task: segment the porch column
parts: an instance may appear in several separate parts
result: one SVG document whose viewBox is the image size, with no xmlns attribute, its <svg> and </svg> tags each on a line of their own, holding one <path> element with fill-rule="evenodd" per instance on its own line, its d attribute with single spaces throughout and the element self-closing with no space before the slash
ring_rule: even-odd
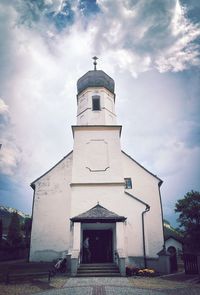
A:
<svg viewBox="0 0 200 295">
<path fill-rule="evenodd" d="M 125 276 L 125 249 L 124 244 L 125 246 L 124 237 L 124 223 L 122 222 L 116 222 L 116 239 L 118 259 L 118 264 L 120 272 L 122 276 Z"/>
<path fill-rule="evenodd" d="M 78 264 L 79 264 L 80 248 L 80 241 L 81 227 L 81 223 L 79 222 L 74 222 L 73 237 L 73 246 L 71 260 L 71 274 L 72 276 L 76 276 L 77 272 Z"/>
<path fill-rule="evenodd" d="M 117 245 L 117 249 L 119 249 L 123 251 L 124 251 L 124 226 L 123 222 L 116 222 L 116 237 Z"/>
<path fill-rule="evenodd" d="M 74 222 L 73 238 L 73 251 L 74 249 L 80 251 L 80 237 L 81 227 L 81 223 L 79 222 Z"/>
</svg>

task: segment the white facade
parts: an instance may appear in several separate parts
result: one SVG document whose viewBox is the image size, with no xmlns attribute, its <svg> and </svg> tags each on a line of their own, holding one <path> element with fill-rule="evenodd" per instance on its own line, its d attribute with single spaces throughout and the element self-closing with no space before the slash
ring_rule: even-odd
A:
<svg viewBox="0 0 200 295">
<path fill-rule="evenodd" d="M 172 227 L 168 221 L 164 220 L 164 231 L 165 247 L 167 251 L 172 252 L 170 251 L 176 252 L 176 254 L 177 256 L 181 254 L 183 251 L 183 239 L 182 235 L 181 235 Z"/>
<path fill-rule="evenodd" d="M 77 125 L 112 125 L 116 124 L 115 103 L 114 104 L 115 96 L 111 92 L 106 89 L 102 87 L 89 87 L 84 91 L 82 92 L 80 96 L 78 96 L 77 118 Z M 92 111 L 92 96 L 100 96 L 100 111 Z"/>
<path fill-rule="evenodd" d="M 176 252 L 177 256 L 181 254 L 183 251 L 183 246 L 181 242 L 177 240 L 172 237 L 168 239 L 165 242 L 165 244 L 166 250 L 170 249 L 172 247 L 176 249 Z"/>
<path fill-rule="evenodd" d="M 52 260 L 60 256 L 62 251 L 67 251 L 72 259 L 77 259 L 79 264 L 83 262 L 82 252 L 83 240 L 86 234 L 111 236 L 109 244 L 104 244 L 112 253 L 109 259 L 115 263 L 116 255 L 125 259 L 126 263 L 134 263 L 137 267 L 148 266 L 148 261 L 157 261 L 158 257 L 157 253 L 162 249 L 164 245 L 160 191 L 161 180 L 147 170 L 121 150 L 120 142 L 121 126 L 117 125 L 115 110 L 115 94 L 111 86 L 114 86 L 114 81 L 102 71 L 90 71 L 81 78 L 93 79 L 93 73 L 95 77 L 94 84 L 99 75 L 105 79 L 100 86 L 91 84 L 85 80 L 84 86 L 79 82 L 77 98 L 77 125 L 72 127 L 74 139 L 74 151 L 70 153 L 54 167 L 31 184 L 34 189 L 33 222 L 32 227 L 30 261 Z M 115 214 L 111 221 L 107 215 L 104 219 L 98 215 L 95 219 L 85 219 L 79 216 L 97 205 L 97 203 L 107 211 Z M 125 178 L 131 179 L 133 188 L 125 188 Z M 106 257 L 95 254 L 95 259 L 106 259 Z M 74 217 L 80 218 L 75 221 Z"/>
</svg>

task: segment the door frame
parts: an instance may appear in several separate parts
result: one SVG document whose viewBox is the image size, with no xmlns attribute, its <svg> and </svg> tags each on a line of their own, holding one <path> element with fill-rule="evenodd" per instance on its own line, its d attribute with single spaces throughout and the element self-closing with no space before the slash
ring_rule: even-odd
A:
<svg viewBox="0 0 200 295">
<path fill-rule="evenodd" d="M 116 242 L 116 223 L 81 223 L 81 230 L 80 245 L 81 253 L 80 258 L 80 262 L 83 263 L 83 232 L 86 230 L 91 230 L 95 231 L 102 230 L 110 230 L 112 233 L 112 262 L 116 261 L 115 260 Z"/>
</svg>

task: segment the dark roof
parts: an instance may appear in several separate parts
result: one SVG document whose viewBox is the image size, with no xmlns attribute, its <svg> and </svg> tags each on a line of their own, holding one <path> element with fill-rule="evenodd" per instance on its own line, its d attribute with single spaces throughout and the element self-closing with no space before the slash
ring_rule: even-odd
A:
<svg viewBox="0 0 200 295">
<path fill-rule="evenodd" d="M 77 82 L 77 88 L 78 94 L 82 92 L 84 90 L 89 87 L 104 87 L 114 94 L 114 90 L 115 84 L 113 79 L 107 75 L 104 71 L 100 70 L 91 70 L 93 71 L 89 71 L 80 78 Z"/>
<path fill-rule="evenodd" d="M 172 228 L 166 227 L 164 224 L 164 239 L 165 241 L 169 239 L 170 238 L 172 238 L 180 242 L 181 243 L 183 243 L 183 236 L 181 234 L 171 227 Z"/>
<path fill-rule="evenodd" d="M 126 218 L 115 213 L 110 211 L 102 206 L 98 204 L 96 206 L 85 212 L 72 218 L 71 217 L 71 221 L 76 222 L 99 222 L 108 222 L 125 221 L 126 219 Z"/>
<path fill-rule="evenodd" d="M 163 219 L 163 223 L 168 225 L 171 226 L 169 221 L 165 219 Z"/>
</svg>

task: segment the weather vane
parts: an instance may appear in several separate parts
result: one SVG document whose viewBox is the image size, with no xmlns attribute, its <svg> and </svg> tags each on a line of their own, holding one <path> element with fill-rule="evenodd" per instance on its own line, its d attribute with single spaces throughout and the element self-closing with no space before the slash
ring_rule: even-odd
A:
<svg viewBox="0 0 200 295">
<path fill-rule="evenodd" d="M 92 58 L 94 61 L 93 65 L 94 63 L 94 70 L 96 70 L 97 62 L 96 62 L 98 58 L 98 57 L 95 56 Z"/>
</svg>

